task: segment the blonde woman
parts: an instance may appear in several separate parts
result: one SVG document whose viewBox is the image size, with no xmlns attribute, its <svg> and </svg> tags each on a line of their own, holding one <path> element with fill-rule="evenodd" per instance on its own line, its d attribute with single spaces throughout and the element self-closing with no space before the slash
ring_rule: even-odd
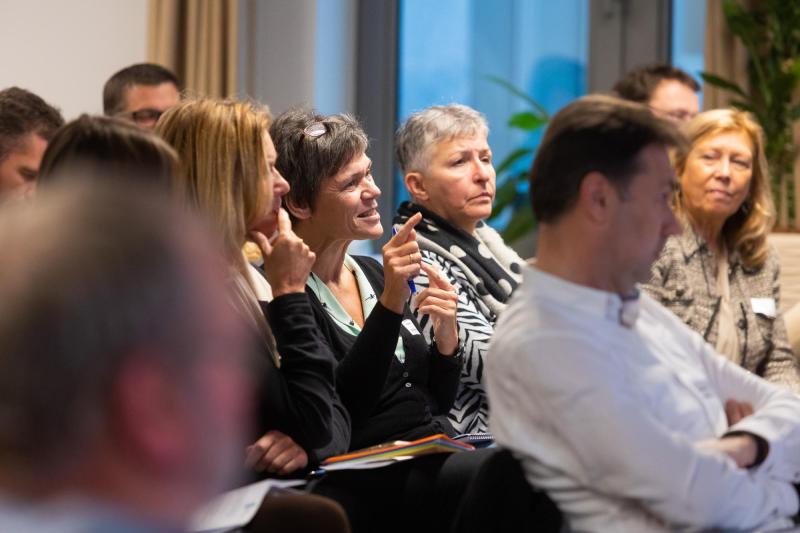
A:
<svg viewBox="0 0 800 533">
<path fill-rule="evenodd" d="M 779 310 L 778 258 L 766 240 L 774 219 L 762 129 L 748 113 L 731 109 L 721 109 L 700 113 L 683 128 L 689 143 L 675 153 L 674 163 L 679 182 L 675 208 L 684 225 L 683 233 L 668 240 L 660 258 L 653 266 L 652 279 L 644 288 L 698 332 L 724 356 L 768 380 L 785 386 L 800 394 L 800 372 L 787 338 L 784 322 Z"/>
<path fill-rule="evenodd" d="M 292 231 L 285 213 L 275 210 L 273 188 L 289 188 L 275 168 L 276 153 L 268 131 L 270 117 L 267 110 L 252 103 L 204 99 L 184 102 L 166 112 L 158 123 L 156 131 L 175 148 L 180 158 L 180 166 L 175 185 L 176 192 L 190 205 L 203 211 L 213 225 L 222 234 L 239 307 L 260 335 L 263 356 L 262 384 L 264 395 L 261 401 L 260 426 L 263 436 L 249 449 L 247 463 L 258 469 L 284 474 L 306 466 L 309 451 L 328 443 L 331 437 L 331 407 L 333 392 L 332 356 L 318 340 L 312 312 L 305 291 L 305 283 L 315 256 Z M 272 295 L 259 290 L 261 274 L 246 262 L 241 250 L 251 232 L 261 244 L 265 259 L 264 270 Z M 263 232 L 272 233 L 279 232 L 268 241 Z"/>
</svg>

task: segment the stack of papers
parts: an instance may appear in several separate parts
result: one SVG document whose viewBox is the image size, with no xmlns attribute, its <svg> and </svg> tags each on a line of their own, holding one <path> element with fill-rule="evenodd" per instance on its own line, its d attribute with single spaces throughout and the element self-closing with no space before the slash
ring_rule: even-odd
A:
<svg viewBox="0 0 800 533">
<path fill-rule="evenodd" d="M 269 479 L 227 492 L 214 499 L 195 513 L 188 529 L 193 532 L 218 533 L 238 529 L 248 524 L 253 518 L 267 494 L 285 491 L 290 487 L 304 486 L 305 480 L 279 480 Z"/>
<path fill-rule="evenodd" d="M 353 469 L 363 469 L 378 468 L 424 455 L 440 453 L 453 453 L 474 450 L 474 446 L 450 438 L 443 434 L 437 434 L 411 442 L 403 441 L 395 441 L 337 456 L 331 457 L 322 463 L 322 469 L 326 471 Z"/>
</svg>

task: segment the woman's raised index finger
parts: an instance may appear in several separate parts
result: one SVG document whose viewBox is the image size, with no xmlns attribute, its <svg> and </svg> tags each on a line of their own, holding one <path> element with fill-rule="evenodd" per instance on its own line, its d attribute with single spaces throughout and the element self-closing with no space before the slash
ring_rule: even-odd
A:
<svg viewBox="0 0 800 533">
<path fill-rule="evenodd" d="M 291 233 L 292 229 L 291 220 L 288 213 L 285 209 L 281 208 L 278 211 L 277 223 L 278 233 L 284 234 Z"/>
<path fill-rule="evenodd" d="M 416 213 L 408 219 L 396 232 L 396 233 L 392 238 L 395 242 L 401 244 L 406 242 L 411 232 L 416 225 L 421 221 L 422 217 L 422 213 Z"/>
</svg>

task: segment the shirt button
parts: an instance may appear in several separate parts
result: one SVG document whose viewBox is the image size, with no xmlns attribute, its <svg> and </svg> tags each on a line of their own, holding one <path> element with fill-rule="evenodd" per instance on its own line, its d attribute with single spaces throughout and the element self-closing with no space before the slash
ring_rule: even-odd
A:
<svg viewBox="0 0 800 533">
<path fill-rule="evenodd" d="M 740 319 L 737 324 L 739 328 L 743 330 L 746 329 L 746 322 L 744 319 Z"/>
<path fill-rule="evenodd" d="M 413 385 L 409 382 L 406 382 L 405 385 L 406 388 L 409 388 Z"/>
<path fill-rule="evenodd" d="M 406 378 L 410 375 L 409 374 L 408 372 L 403 372 L 402 377 Z"/>
</svg>

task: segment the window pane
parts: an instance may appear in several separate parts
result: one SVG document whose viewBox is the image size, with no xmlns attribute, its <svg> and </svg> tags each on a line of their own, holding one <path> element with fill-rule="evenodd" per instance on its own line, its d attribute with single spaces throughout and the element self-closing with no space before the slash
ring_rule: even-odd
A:
<svg viewBox="0 0 800 533">
<path fill-rule="evenodd" d="M 706 0 L 672 0 L 672 43 L 671 56 L 673 65 L 682 69 L 701 82 L 700 73 L 704 68 L 704 47 L 706 8 Z M 702 110 L 702 92 L 700 96 Z"/>
<path fill-rule="evenodd" d="M 489 76 L 497 76 L 512 83 L 531 96 L 552 114 L 570 101 L 586 92 L 586 75 L 589 9 L 588 0 L 459 0 L 401 0 L 398 61 L 398 120 L 402 122 L 410 113 L 431 105 L 457 102 L 472 106 L 487 116 L 491 131 L 489 140 L 496 164 L 521 145 L 536 146 L 542 131 L 530 134 L 507 127 L 508 118 L 514 113 L 528 109 L 526 102 L 489 80 Z M 408 197 L 402 182 L 398 176 L 396 187 L 398 202 Z M 531 165 L 528 159 L 518 163 L 519 169 Z"/>
</svg>

